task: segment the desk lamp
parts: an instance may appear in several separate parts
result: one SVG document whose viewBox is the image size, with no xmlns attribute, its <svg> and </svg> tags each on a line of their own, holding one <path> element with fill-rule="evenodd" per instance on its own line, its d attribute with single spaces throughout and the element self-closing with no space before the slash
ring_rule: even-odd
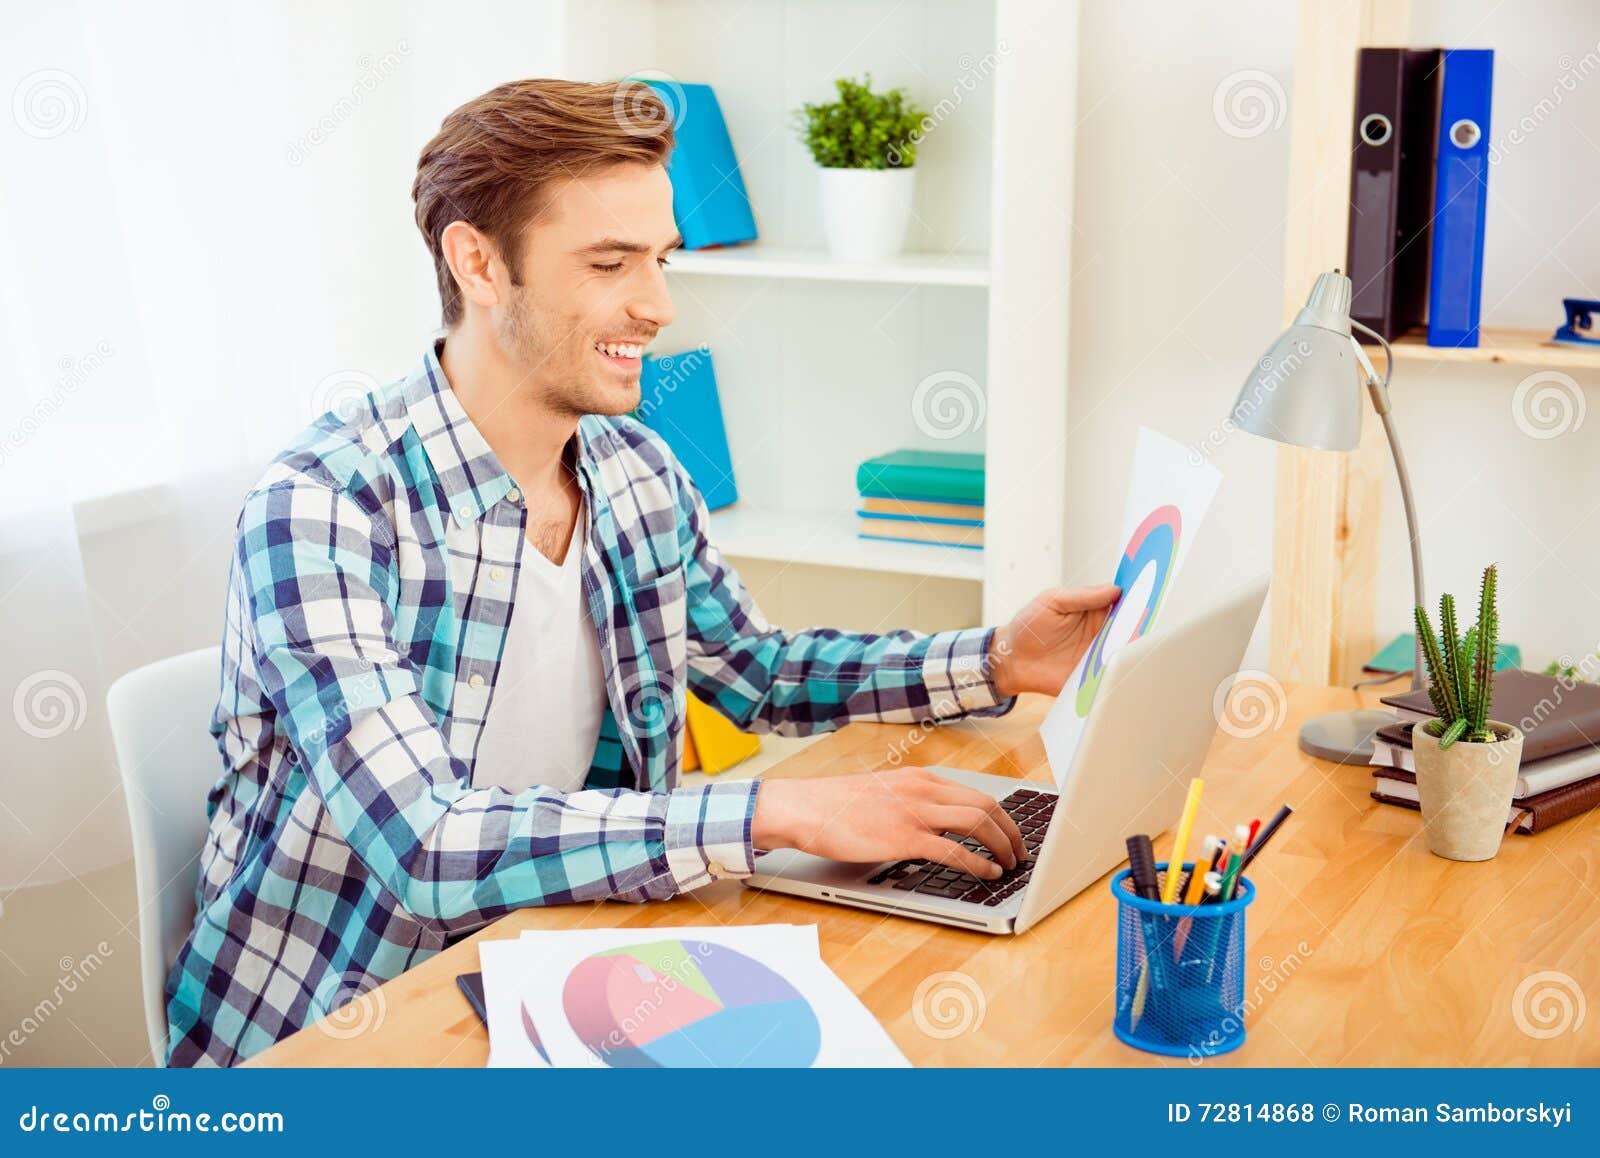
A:
<svg viewBox="0 0 1600 1158">
<path fill-rule="evenodd" d="M 1395 466 L 1408 529 L 1415 602 L 1420 607 L 1425 603 L 1419 534 L 1409 474 L 1391 414 L 1388 387 L 1394 359 L 1389 344 L 1379 333 L 1350 318 L 1352 283 L 1336 269 L 1319 275 L 1306 303 L 1289 326 L 1260 359 L 1243 386 L 1231 416 L 1239 429 L 1286 444 L 1322 450 L 1351 451 L 1359 444 L 1362 421 L 1361 385 L 1365 387 L 1384 428 Z M 1308 721 L 1299 732 L 1300 749 L 1316 756 L 1346 764 L 1369 763 L 1375 731 L 1398 720 L 1393 712 L 1367 709 L 1321 715 Z M 1381 344 L 1385 355 L 1384 374 L 1378 375 L 1352 329 Z M 1421 646 L 1418 640 L 1411 677 L 1413 691 L 1425 686 Z"/>
</svg>

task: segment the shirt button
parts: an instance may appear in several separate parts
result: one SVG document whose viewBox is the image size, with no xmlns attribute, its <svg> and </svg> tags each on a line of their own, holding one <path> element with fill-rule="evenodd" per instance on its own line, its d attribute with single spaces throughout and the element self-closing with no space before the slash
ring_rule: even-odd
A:
<svg viewBox="0 0 1600 1158">
<path fill-rule="evenodd" d="M 490 572 L 490 577 L 493 581 L 498 582 L 504 581 L 506 574 L 505 569 L 501 567 L 493 567 Z"/>
<path fill-rule="evenodd" d="M 484 685 L 485 681 L 482 675 L 478 673 L 473 673 L 469 678 L 468 683 L 471 688 L 476 689 L 481 689 Z"/>
<path fill-rule="evenodd" d="M 458 508 L 457 513 L 458 518 L 464 522 L 470 521 L 472 514 L 472 507 L 465 505 Z"/>
<path fill-rule="evenodd" d="M 522 495 L 518 488 L 513 487 L 506 493 L 506 498 L 511 502 L 515 504 L 521 502 Z"/>
<path fill-rule="evenodd" d="M 707 865 L 707 870 L 710 876 L 714 879 L 720 879 L 727 875 L 727 869 L 718 861 L 712 861 Z"/>
</svg>

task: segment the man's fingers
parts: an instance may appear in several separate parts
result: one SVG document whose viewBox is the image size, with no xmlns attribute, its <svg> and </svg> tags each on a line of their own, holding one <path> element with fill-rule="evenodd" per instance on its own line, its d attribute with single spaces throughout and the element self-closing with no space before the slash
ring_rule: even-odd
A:
<svg viewBox="0 0 1600 1158">
<path fill-rule="evenodd" d="M 929 834 L 925 839 L 917 844 L 914 855 L 921 859 L 964 871 L 981 879 L 994 879 L 1002 875 L 1003 870 L 1000 864 L 986 859 L 958 844 L 945 838 Z"/>
<path fill-rule="evenodd" d="M 1010 837 L 997 822 L 993 813 L 981 809 L 940 805 L 931 807 L 923 813 L 923 817 L 935 831 L 955 833 L 962 837 L 973 837 L 981 841 L 994 855 L 995 859 L 1007 869 L 1014 868 L 1018 859 L 1017 849 Z"/>
<path fill-rule="evenodd" d="M 1021 832 L 1016 823 L 1005 811 L 997 800 L 987 794 L 956 782 L 935 777 L 936 787 L 934 798 L 941 804 L 952 806 L 978 808 L 988 813 L 1008 840 L 1014 856 L 1019 860 L 1025 858 L 1026 850 Z"/>
<path fill-rule="evenodd" d="M 1109 607 L 1121 596 L 1121 589 L 1113 583 L 1079 587 L 1055 588 L 1046 595 L 1052 609 L 1064 613 L 1101 610 Z"/>
</svg>

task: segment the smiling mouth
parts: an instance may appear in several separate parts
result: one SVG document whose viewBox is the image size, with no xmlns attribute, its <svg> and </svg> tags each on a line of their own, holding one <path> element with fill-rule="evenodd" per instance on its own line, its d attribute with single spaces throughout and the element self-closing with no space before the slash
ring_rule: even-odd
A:
<svg viewBox="0 0 1600 1158">
<path fill-rule="evenodd" d="M 646 343 L 624 342 L 596 342 L 594 348 L 604 359 L 616 366 L 627 369 L 637 369 L 646 347 Z"/>
</svg>

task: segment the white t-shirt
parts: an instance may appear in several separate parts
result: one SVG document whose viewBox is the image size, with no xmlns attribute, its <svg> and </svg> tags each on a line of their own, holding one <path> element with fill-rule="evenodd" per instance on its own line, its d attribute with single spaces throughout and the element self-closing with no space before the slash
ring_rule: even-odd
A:
<svg viewBox="0 0 1600 1158">
<path fill-rule="evenodd" d="M 580 506 L 571 542 L 560 567 L 550 561 L 531 543 L 526 543 L 513 596 L 512 611 L 498 675 L 473 766 L 473 787 L 497 786 L 516 793 L 538 784 L 565 792 L 581 789 L 587 777 L 607 704 L 602 663 L 595 628 L 589 616 L 580 574 L 585 542 L 586 511 Z"/>
</svg>

